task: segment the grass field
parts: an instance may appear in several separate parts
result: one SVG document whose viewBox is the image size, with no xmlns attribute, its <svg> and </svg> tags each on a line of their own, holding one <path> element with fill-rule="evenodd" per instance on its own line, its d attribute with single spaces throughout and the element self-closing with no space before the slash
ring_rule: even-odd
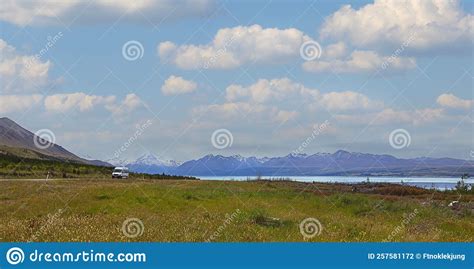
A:
<svg viewBox="0 0 474 269">
<path fill-rule="evenodd" d="M 473 242 L 474 228 L 473 204 L 474 194 L 445 193 L 411 187 L 386 184 L 360 184 L 356 187 L 340 184 L 302 183 L 283 181 L 252 181 L 248 182 L 177 180 L 85 180 L 81 179 L 38 182 L 20 181 L 0 181 L 0 241 L 163 241 L 167 242 L 240 241 L 250 242 L 287 241 L 460 241 Z M 306 218 L 314 218 L 319 221 L 314 230 L 300 230 L 300 225 Z M 449 201 L 460 199 L 461 203 L 454 207 L 447 207 Z"/>
</svg>

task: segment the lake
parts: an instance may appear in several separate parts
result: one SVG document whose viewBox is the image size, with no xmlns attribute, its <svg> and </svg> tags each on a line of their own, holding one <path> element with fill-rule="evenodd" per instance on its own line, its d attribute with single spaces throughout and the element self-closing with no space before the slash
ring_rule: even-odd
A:
<svg viewBox="0 0 474 269">
<path fill-rule="evenodd" d="M 402 182 L 407 185 L 415 186 L 427 189 L 449 190 L 454 188 L 456 184 L 461 178 L 450 178 L 444 177 L 440 178 L 428 177 L 369 177 L 370 182 L 393 183 L 399 184 Z M 262 176 L 262 179 L 275 179 L 275 180 L 283 178 L 301 182 L 321 182 L 336 183 L 334 182 L 343 183 L 358 183 L 367 181 L 367 177 L 326 176 L 295 176 L 273 177 L 266 177 Z M 255 180 L 257 177 L 237 176 L 205 176 L 198 178 L 205 180 L 234 180 L 236 181 Z M 474 184 L 474 179 L 470 178 L 464 180 L 466 184 Z"/>
</svg>

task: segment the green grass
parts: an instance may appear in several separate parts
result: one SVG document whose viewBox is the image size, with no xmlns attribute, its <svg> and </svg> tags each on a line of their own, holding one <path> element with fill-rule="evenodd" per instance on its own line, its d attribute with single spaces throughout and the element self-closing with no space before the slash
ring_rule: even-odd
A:
<svg viewBox="0 0 474 269">
<path fill-rule="evenodd" d="M 454 210 L 446 206 L 459 195 L 453 193 L 443 193 L 409 187 L 400 194 L 399 187 L 388 184 L 360 184 L 357 193 L 352 192 L 350 185 L 309 183 L 254 181 L 246 182 L 224 181 L 168 180 L 63 180 L 43 182 L 9 181 L 0 183 L 0 241 L 159 241 L 170 242 L 237 241 L 241 242 L 300 241 L 464 241 L 473 242 L 474 218 L 472 214 L 473 194 L 462 195 L 461 208 Z M 318 219 L 322 225 L 321 233 L 311 238 L 304 238 L 299 229 L 300 221 L 310 217 Z M 128 218 L 139 218 L 144 226 L 143 234 L 135 238 L 127 238 L 122 231 L 122 223 Z M 394 195 L 387 192 L 390 187 L 394 188 Z"/>
</svg>

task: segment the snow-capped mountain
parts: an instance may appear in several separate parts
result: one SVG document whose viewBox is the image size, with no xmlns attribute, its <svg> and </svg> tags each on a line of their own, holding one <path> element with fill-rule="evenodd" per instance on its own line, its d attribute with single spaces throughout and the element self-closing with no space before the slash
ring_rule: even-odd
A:
<svg viewBox="0 0 474 269">
<path fill-rule="evenodd" d="M 431 175 L 435 173 L 439 176 L 456 176 L 452 173 L 462 174 L 474 172 L 474 162 L 464 160 L 445 158 L 426 158 L 400 159 L 390 155 L 380 155 L 339 150 L 333 153 L 299 154 L 292 153 L 281 157 L 267 157 L 263 158 L 251 157 L 243 157 L 239 155 L 230 156 L 214 155 L 210 154 L 198 159 L 185 162 L 176 168 L 176 174 L 198 176 L 254 176 L 258 175 L 269 176 L 306 176 L 329 175 L 358 175 L 362 176 L 369 175 L 402 176 L 408 175 L 415 176 Z"/>
<path fill-rule="evenodd" d="M 160 166 L 175 167 L 179 165 L 180 163 L 176 161 L 172 160 L 162 160 L 160 159 L 155 155 L 151 153 L 148 153 L 141 156 L 133 162 L 129 164 L 133 164 L 150 165 Z"/>
<path fill-rule="evenodd" d="M 151 153 L 147 153 L 134 160 L 129 160 L 117 158 L 106 160 L 110 163 L 116 166 L 126 166 L 133 172 L 145 173 L 154 174 L 159 174 L 163 173 L 170 174 L 174 173 L 175 168 L 181 164 L 179 162 L 172 160 L 163 160 L 159 158 L 155 155 Z"/>
<path fill-rule="evenodd" d="M 339 150 L 333 153 L 316 153 L 311 155 L 307 154 L 293 153 L 279 157 L 244 157 L 240 155 L 226 156 L 209 154 L 201 158 L 180 163 L 172 160 L 163 160 L 152 154 L 148 153 L 132 161 L 121 160 L 117 159 L 106 161 L 115 165 L 127 165 L 131 171 L 136 172 L 155 174 L 169 174 L 199 176 L 257 176 L 257 175 L 278 177 L 283 176 L 315 176 L 319 175 L 366 176 L 421 176 L 425 175 L 454 176 L 464 173 L 474 173 L 474 162 L 470 161 L 447 158 L 428 158 L 424 157 L 409 159 L 400 159 L 390 155 L 380 155 Z"/>
<path fill-rule="evenodd" d="M 134 162 L 134 160 L 130 160 L 119 158 L 112 158 L 105 160 L 105 161 L 115 166 L 125 166 L 130 163 Z"/>
</svg>

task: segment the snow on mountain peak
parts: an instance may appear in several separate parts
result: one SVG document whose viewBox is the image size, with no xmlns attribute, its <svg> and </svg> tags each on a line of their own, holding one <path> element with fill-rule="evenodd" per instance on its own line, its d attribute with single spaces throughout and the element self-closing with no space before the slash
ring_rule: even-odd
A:
<svg viewBox="0 0 474 269">
<path fill-rule="evenodd" d="M 286 157 L 301 158 L 305 158 L 309 156 L 305 153 L 291 153 L 286 156 Z"/>
<path fill-rule="evenodd" d="M 116 166 L 123 166 L 128 165 L 126 166 L 135 165 L 158 166 L 172 167 L 176 167 L 180 165 L 181 163 L 177 161 L 171 160 L 163 160 L 159 158 L 155 155 L 151 153 L 147 153 L 133 160 L 122 159 L 120 158 L 112 158 L 105 161 Z"/>
<path fill-rule="evenodd" d="M 238 154 L 236 155 L 231 156 L 235 159 L 239 160 L 240 161 L 244 161 L 246 158 Z"/>
<path fill-rule="evenodd" d="M 105 160 L 105 162 L 109 163 L 115 166 L 124 166 L 128 164 L 133 161 L 117 158 L 112 158 L 110 159 Z"/>
<path fill-rule="evenodd" d="M 151 153 L 146 153 L 140 157 L 135 161 L 131 164 L 151 165 L 160 166 L 178 166 L 179 164 L 178 162 L 171 160 L 163 160 L 159 158 L 155 155 Z"/>
</svg>

